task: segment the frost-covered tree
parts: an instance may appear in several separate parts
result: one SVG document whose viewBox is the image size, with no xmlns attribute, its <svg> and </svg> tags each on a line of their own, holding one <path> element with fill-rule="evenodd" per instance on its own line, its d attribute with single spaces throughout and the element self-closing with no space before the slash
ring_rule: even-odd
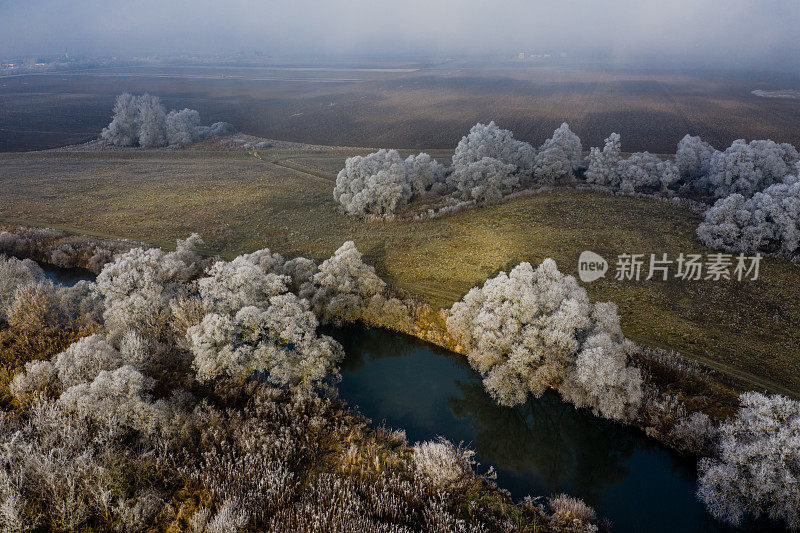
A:
<svg viewBox="0 0 800 533">
<path fill-rule="evenodd" d="M 352 241 L 347 241 L 337 250 L 332 257 L 320 264 L 316 273 L 301 289 L 301 295 L 309 300 L 314 311 L 324 323 L 333 323 L 338 325 L 349 322 L 354 322 L 362 318 L 366 307 L 371 299 L 382 294 L 387 285 L 376 273 L 373 267 L 363 262 L 362 255 Z"/>
<path fill-rule="evenodd" d="M 626 193 L 649 193 L 667 190 L 680 179 L 676 165 L 670 161 L 663 161 L 658 157 L 647 152 L 631 154 L 629 157 L 618 162 L 617 171 L 619 178 L 619 189 Z"/>
<path fill-rule="evenodd" d="M 469 134 L 463 137 L 459 143 L 452 158 L 452 163 L 456 171 L 488 157 L 499 161 L 506 165 L 512 165 L 515 172 L 529 175 L 532 171 L 534 162 L 535 149 L 528 143 L 514 139 L 512 132 L 498 127 L 493 121 L 487 125 L 479 123 L 471 128 Z"/>
<path fill-rule="evenodd" d="M 425 152 L 415 155 L 410 155 L 404 161 L 404 166 L 406 173 L 406 181 L 410 184 L 413 197 L 420 197 L 430 193 L 438 194 L 444 192 L 445 188 L 444 181 L 446 173 L 446 168 Z"/>
<path fill-rule="evenodd" d="M 186 108 L 179 111 L 176 110 L 170 111 L 166 117 L 167 139 L 169 145 L 181 145 L 190 144 L 199 140 L 200 136 L 198 130 L 200 123 L 200 114 L 195 110 Z"/>
<path fill-rule="evenodd" d="M 760 250 L 770 252 L 780 251 L 789 254 L 795 253 L 800 245 L 800 179 L 794 176 L 788 176 L 783 183 L 773 185 L 748 199 L 740 194 L 733 194 L 717 201 L 706 213 L 704 222 L 697 228 L 697 234 L 700 241 L 709 246 L 735 252 L 750 253 Z"/>
<path fill-rule="evenodd" d="M 521 263 L 508 274 L 503 272 L 480 287 L 473 288 L 461 301 L 454 304 L 447 319 L 447 330 L 466 351 L 470 364 L 484 376 L 484 385 L 495 400 L 502 405 L 516 405 L 524 402 L 529 394 L 539 396 L 548 388 L 556 389 L 576 405 L 590 407 L 603 416 L 625 420 L 635 414 L 641 401 L 641 377 L 638 370 L 627 366 L 627 356 L 632 347 L 619 330 L 619 321 L 614 304 L 593 304 L 574 278 L 560 273 L 552 259 L 546 259 L 536 270 L 528 263 Z"/>
<path fill-rule="evenodd" d="M 147 94 L 138 97 L 138 112 L 136 121 L 138 128 L 138 144 L 142 147 L 158 147 L 167 145 L 167 133 L 166 112 L 158 97 Z"/>
<path fill-rule="evenodd" d="M 515 166 L 490 157 L 485 157 L 477 161 L 457 166 L 455 170 L 447 179 L 448 184 L 457 191 L 462 200 L 472 200 L 482 205 L 488 205 L 500 202 L 503 196 L 509 194 L 519 187 L 520 183 L 519 175 L 515 173 Z"/>
<path fill-rule="evenodd" d="M 716 152 L 712 158 L 708 176 L 703 182 L 706 195 L 718 199 L 737 193 L 746 197 L 750 197 L 776 183 L 782 182 L 785 177 L 792 173 L 794 166 L 800 159 L 797 150 L 789 144 L 779 144 L 769 140 L 755 140 L 748 143 L 741 139 L 733 142 L 730 147 L 723 152 Z"/>
<path fill-rule="evenodd" d="M 533 170 L 534 178 L 537 183 L 552 183 L 561 177 L 571 175 L 573 171 L 581 165 L 582 159 L 582 146 L 579 137 L 570 130 L 567 123 L 562 123 L 560 127 L 554 131 L 553 136 L 544 142 L 536 155 Z"/>
<path fill-rule="evenodd" d="M 337 177 L 337 184 L 334 190 L 334 199 L 343 205 L 348 213 L 361 216 L 370 215 L 389 217 L 398 209 L 414 198 L 423 196 L 430 193 L 440 194 L 446 191 L 444 180 L 447 169 L 425 153 L 411 155 L 403 161 L 396 150 L 381 150 L 366 156 L 355 156 L 346 160 L 345 168 L 340 171 Z"/>
<path fill-rule="evenodd" d="M 199 112 L 190 109 L 174 110 L 167 114 L 158 97 L 147 94 L 139 95 L 124 93 L 117 97 L 113 111 L 112 121 L 101 133 L 101 139 L 116 146 L 160 147 L 168 145 L 184 145 L 211 137 L 231 134 L 237 132 L 230 123 L 220 122 L 207 126 L 200 125 Z"/>
<path fill-rule="evenodd" d="M 704 141 L 698 136 L 692 136 L 687 134 L 678 143 L 675 161 L 682 179 L 689 183 L 693 182 L 706 176 L 710 171 L 713 157 L 716 151 L 710 144 Z"/>
<path fill-rule="evenodd" d="M 112 262 L 106 265 L 97 278 L 97 289 L 105 298 L 106 309 L 104 315 L 108 329 L 122 336 L 130 328 L 139 330 L 143 335 L 161 335 L 168 326 L 171 312 L 170 301 L 186 293 L 189 288 L 186 283 L 196 274 L 200 267 L 200 257 L 189 249 L 199 242 L 193 237 L 179 243 L 178 249 L 174 252 L 165 252 L 159 248 L 145 249 L 135 248 L 119 256 Z"/>
<path fill-rule="evenodd" d="M 108 126 L 101 131 L 101 138 L 114 145 L 121 146 L 134 146 L 138 141 L 139 126 L 137 120 L 139 111 L 138 104 L 138 97 L 128 93 L 124 93 L 117 96 L 113 110 L 113 116 L 112 120 Z"/>
<path fill-rule="evenodd" d="M 348 213 L 360 216 L 370 215 L 385 216 L 391 215 L 399 207 L 408 203 L 412 195 L 412 188 L 406 177 L 406 171 L 403 160 L 395 150 L 381 150 L 366 156 L 357 156 L 346 159 L 345 168 L 339 172 L 333 193 L 334 199 L 342 205 Z"/>
<path fill-rule="evenodd" d="M 588 166 L 585 176 L 587 182 L 599 185 L 615 188 L 619 187 L 620 178 L 618 171 L 618 165 L 621 158 L 621 140 L 619 134 L 613 133 L 604 141 L 604 146 L 602 150 L 596 147 L 592 147 L 588 159 Z"/>
<path fill-rule="evenodd" d="M 586 182 L 603 186 L 629 194 L 662 192 L 675 185 L 679 179 L 678 167 L 672 161 L 663 161 L 658 157 L 647 152 L 633 153 L 627 158 L 622 158 L 621 151 L 621 142 L 619 134 L 613 133 L 605 141 L 603 149 L 591 148 L 588 160 L 588 167 L 585 174 Z"/>
<path fill-rule="evenodd" d="M 265 307 L 250 306 L 242 308 L 233 316 L 214 313 L 206 315 L 201 324 L 189 328 L 187 333 L 194 356 L 194 363 L 198 380 L 203 381 L 227 376 L 237 381 L 243 381 L 255 372 L 263 372 L 271 382 L 282 385 L 295 385 L 310 386 L 335 371 L 336 366 L 343 356 L 341 345 L 329 337 L 316 335 L 317 318 L 309 309 L 307 301 L 292 294 L 281 294 L 270 298 Z"/>
<path fill-rule="evenodd" d="M 800 529 L 800 419 L 800 402 L 778 395 L 768 396 L 750 392 L 740 395 L 740 408 L 736 416 L 720 426 L 717 457 L 702 459 L 699 463 L 699 482 L 698 495 L 714 517 L 739 525 L 747 513 L 756 516 L 766 515 L 775 520 L 783 520 L 792 529 Z"/>
<path fill-rule="evenodd" d="M 214 264 L 208 271 L 208 277 L 198 280 L 198 286 L 200 294 L 209 307 L 223 313 L 230 313 L 247 306 L 262 306 L 267 304 L 270 298 L 287 291 L 288 277 L 269 272 L 257 263 L 258 257 L 255 253 L 248 256 L 240 256 L 229 262 L 220 261 Z"/>
</svg>

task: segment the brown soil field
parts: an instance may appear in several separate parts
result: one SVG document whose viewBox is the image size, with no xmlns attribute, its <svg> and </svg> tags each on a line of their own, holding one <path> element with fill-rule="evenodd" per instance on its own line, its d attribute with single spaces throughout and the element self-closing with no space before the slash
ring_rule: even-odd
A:
<svg viewBox="0 0 800 533">
<path fill-rule="evenodd" d="M 368 65 L 336 67 L 272 67 L 188 66 L 134 67 L 0 77 L 0 152 L 46 149 L 93 139 L 109 121 L 115 96 L 122 92 L 147 92 L 161 96 L 167 108 L 193 108 L 199 110 L 204 123 L 228 121 L 244 133 L 296 142 L 325 145 L 452 149 L 475 122 L 492 120 L 538 146 L 564 120 L 582 138 L 585 148 L 599 145 L 612 130 L 622 135 L 624 151 L 674 152 L 677 141 L 686 133 L 699 134 L 720 148 L 737 138 L 766 138 L 800 145 L 800 100 L 758 97 L 750 91 L 789 89 L 800 86 L 800 77 L 781 75 L 628 71 L 594 67 L 555 67 L 506 64 L 492 68 L 451 62 L 438 65 L 396 65 L 391 68 L 372 68 Z"/>
</svg>

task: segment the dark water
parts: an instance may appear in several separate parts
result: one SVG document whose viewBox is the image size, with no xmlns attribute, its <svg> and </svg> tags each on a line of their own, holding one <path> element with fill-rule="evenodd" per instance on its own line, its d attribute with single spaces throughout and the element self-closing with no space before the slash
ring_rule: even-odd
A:
<svg viewBox="0 0 800 533">
<path fill-rule="evenodd" d="M 455 442 L 462 441 L 475 449 L 483 470 L 493 465 L 498 473 L 497 485 L 509 490 L 515 499 L 565 492 L 581 497 L 612 523 L 613 531 L 682 532 L 719 531 L 728 530 L 714 520 L 695 497 L 696 470 L 694 461 L 684 459 L 635 430 L 594 417 L 589 411 L 574 409 L 552 392 L 516 408 L 497 406 L 484 390 L 479 376 L 460 358 L 410 337 L 385 331 L 353 327 L 330 332 L 345 348 L 347 354 L 339 386 L 340 396 L 375 423 L 405 429 L 410 443 L 431 439 L 441 435 Z"/>
<path fill-rule="evenodd" d="M 44 263 L 39 263 L 39 265 L 45 273 L 46 278 L 54 283 L 66 286 L 73 286 L 83 280 L 93 281 L 96 277 L 91 271 L 80 268 L 60 268 L 50 264 Z"/>
</svg>

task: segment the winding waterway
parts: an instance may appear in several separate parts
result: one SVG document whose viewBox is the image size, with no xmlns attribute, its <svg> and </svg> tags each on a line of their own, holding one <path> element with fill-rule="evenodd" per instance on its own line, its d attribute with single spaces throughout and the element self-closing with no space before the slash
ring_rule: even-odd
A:
<svg viewBox="0 0 800 533">
<path fill-rule="evenodd" d="M 480 378 L 463 359 L 411 337 L 382 330 L 351 327 L 329 332 L 343 344 L 347 355 L 342 368 L 342 379 L 338 386 L 340 397 L 376 423 L 404 429 L 411 443 L 443 436 L 455 442 L 464 442 L 474 449 L 482 469 L 496 468 L 498 486 L 509 490 L 516 501 L 527 495 L 544 496 L 564 492 L 581 497 L 612 523 L 613 532 L 692 532 L 729 530 L 709 516 L 696 497 L 696 462 L 681 457 L 636 430 L 594 417 L 588 410 L 576 409 L 562 400 L 553 392 L 515 408 L 499 407 L 484 390 Z"/>
</svg>

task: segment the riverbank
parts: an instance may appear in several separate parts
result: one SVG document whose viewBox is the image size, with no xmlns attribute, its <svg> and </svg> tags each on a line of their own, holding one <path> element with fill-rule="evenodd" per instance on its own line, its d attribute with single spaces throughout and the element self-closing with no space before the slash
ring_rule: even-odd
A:
<svg viewBox="0 0 800 533">
<path fill-rule="evenodd" d="M 615 196 L 588 191 L 556 190 L 428 221 L 365 222 L 339 213 L 331 195 L 336 175 L 350 152 L 332 153 L 268 150 L 258 159 L 242 151 L 215 152 L 145 151 L 121 152 L 1 154 L 0 186 L 7 193 L 0 200 L 0 224 L 52 227 L 103 237 L 118 235 L 167 249 L 195 230 L 207 240 L 203 252 L 229 259 L 265 246 L 284 255 L 324 260 L 345 240 L 353 240 L 382 278 L 394 288 L 436 308 L 448 308 L 473 287 L 499 272 L 524 261 L 536 264 L 551 256 L 563 272 L 575 274 L 579 255 L 583 250 L 592 250 L 612 262 L 621 253 L 666 254 L 673 260 L 680 254 L 714 253 L 696 242 L 695 230 L 700 220 L 685 208 L 650 199 Z M 625 335 L 642 346 L 676 352 L 754 390 L 767 390 L 798 398 L 800 388 L 800 268 L 786 261 L 764 258 L 758 281 L 624 281 L 604 278 L 584 286 L 593 300 L 617 303 Z"/>
</svg>

